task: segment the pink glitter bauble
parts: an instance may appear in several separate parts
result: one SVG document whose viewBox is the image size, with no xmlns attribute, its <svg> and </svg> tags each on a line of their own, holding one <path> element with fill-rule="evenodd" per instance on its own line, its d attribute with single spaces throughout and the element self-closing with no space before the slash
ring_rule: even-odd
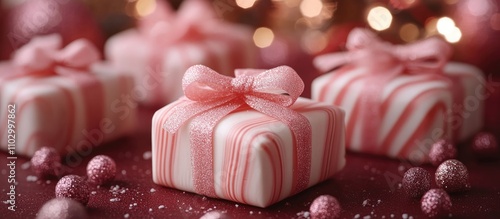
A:
<svg viewBox="0 0 500 219">
<path fill-rule="evenodd" d="M 476 134 L 473 140 L 472 145 L 472 149 L 475 154 L 480 158 L 493 158 L 497 156 L 499 151 L 499 149 L 497 141 L 494 135 L 490 133 L 485 132 L 481 132 L 481 133 Z"/>
<path fill-rule="evenodd" d="M 425 193 L 421 200 L 421 210 L 427 217 L 432 218 L 439 218 L 448 217 L 451 211 L 452 203 L 450 198 L 448 194 L 444 190 L 440 189 L 432 189 Z"/>
<path fill-rule="evenodd" d="M 465 165 L 459 161 L 454 159 L 450 159 L 442 163 L 437 169 L 435 175 L 435 179 L 437 186 L 449 192 L 459 192 L 468 190 L 470 188 L 469 177 L 468 171 Z"/>
<path fill-rule="evenodd" d="M 113 159 L 107 156 L 103 155 L 99 155 L 92 158 L 92 160 L 88 163 L 87 167 L 87 171 L 88 181 L 93 184 L 99 185 L 104 184 L 111 181 L 115 178 L 116 174 L 116 165 Z"/>
<path fill-rule="evenodd" d="M 85 219 L 89 217 L 84 206 L 80 203 L 74 200 L 67 198 L 54 198 L 45 203 L 38 212 L 36 219 Z"/>
<path fill-rule="evenodd" d="M 447 140 L 441 139 L 434 143 L 431 148 L 429 152 L 429 159 L 431 163 L 435 166 L 439 165 L 444 161 L 449 159 L 453 159 L 457 157 L 457 151 L 455 145 L 450 142 Z"/>
<path fill-rule="evenodd" d="M 75 200 L 85 205 L 87 204 L 89 199 L 90 193 L 90 188 L 87 181 L 82 177 L 75 175 L 68 175 L 61 178 L 58 182 L 55 188 L 55 193 L 56 197 L 61 198 L 70 198 Z"/>
<path fill-rule="evenodd" d="M 430 173 L 426 170 L 422 168 L 418 167 L 412 167 L 405 172 L 404 177 L 403 175 L 402 185 L 406 192 L 409 196 L 415 198 L 419 198 L 424 194 L 431 188 L 431 177 Z"/>
<path fill-rule="evenodd" d="M 31 159 L 31 168 L 37 175 L 41 177 L 56 176 L 60 174 L 62 165 L 61 164 L 61 158 L 58 152 L 54 148 L 50 147 L 43 147 L 36 151 Z"/>
<path fill-rule="evenodd" d="M 335 197 L 328 195 L 322 195 L 318 197 L 312 202 L 312 203 L 310 207 L 310 213 L 311 219 L 330 219 L 339 218 L 340 216 L 341 211 L 341 207 L 338 201 Z"/>
</svg>

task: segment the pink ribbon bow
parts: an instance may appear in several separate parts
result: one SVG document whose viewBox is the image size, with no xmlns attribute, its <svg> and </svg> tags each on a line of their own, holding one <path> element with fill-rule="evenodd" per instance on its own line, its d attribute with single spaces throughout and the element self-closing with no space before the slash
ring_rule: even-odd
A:
<svg viewBox="0 0 500 219">
<path fill-rule="evenodd" d="M 55 35 L 50 35 L 33 38 L 30 42 L 19 49 L 14 55 L 12 62 L 14 67 L 19 71 L 19 75 L 44 76 L 59 74 L 60 75 L 73 75 L 79 73 L 86 73 L 91 64 L 99 60 L 100 56 L 99 52 L 91 42 L 85 39 L 81 39 L 74 41 L 61 50 L 62 44 L 62 40 L 61 36 L 53 34 Z"/>
<path fill-rule="evenodd" d="M 376 131 L 381 123 L 380 106 L 382 102 L 382 92 L 385 84 L 395 77 L 402 74 L 426 74 L 433 77 L 437 77 L 441 78 L 442 70 L 448 61 L 452 53 L 451 46 L 441 39 L 436 37 L 430 38 L 406 45 L 395 45 L 385 42 L 380 39 L 372 32 L 366 29 L 360 28 L 355 28 L 349 35 L 347 41 L 346 46 L 349 51 L 345 52 L 328 54 L 316 57 L 314 61 L 315 66 L 324 73 L 346 64 L 349 64 L 357 68 L 362 68 L 368 75 L 360 100 L 360 113 L 363 117 L 364 124 L 362 129 L 363 145 L 376 146 L 378 133 Z M 340 71 L 336 74 L 346 73 L 346 71 Z M 376 147 L 372 147 L 375 153 Z"/>
<path fill-rule="evenodd" d="M 193 102 L 186 105 L 180 105 L 173 109 L 173 113 L 164 124 L 164 128 L 171 133 L 175 133 L 187 120 L 192 119 L 190 126 L 190 135 L 194 183 L 195 190 L 199 193 L 212 197 L 216 197 L 214 185 L 213 150 L 213 130 L 218 121 L 231 112 L 243 106 L 248 106 L 260 112 L 277 119 L 288 125 L 294 135 L 297 152 L 297 166 L 298 176 L 294 190 L 296 192 L 306 188 L 309 182 L 311 147 L 311 127 L 309 121 L 302 115 L 288 108 L 295 102 L 304 89 L 304 85 L 301 79 L 293 69 L 287 66 L 281 66 L 268 70 L 244 69 L 235 71 L 236 77 L 234 78 L 222 75 L 205 66 L 197 65 L 189 68 L 185 73 L 182 84 L 185 96 Z"/>
<path fill-rule="evenodd" d="M 213 9 L 207 1 L 201 0 L 187 0 L 182 4 L 177 13 L 175 13 L 165 1 L 156 0 L 155 10 L 150 14 L 141 19 L 139 25 L 139 30 L 154 43 L 158 46 L 164 46 L 183 39 L 196 39 L 202 37 L 209 28 L 206 27 L 218 19 Z"/>
<path fill-rule="evenodd" d="M 440 73 L 445 64 L 448 62 L 452 52 L 450 45 L 441 39 L 436 37 L 430 38 L 406 45 L 393 45 L 380 39 L 372 32 L 366 29 L 360 28 L 355 28 L 350 33 L 347 40 L 346 45 L 348 52 L 328 54 L 317 57 L 314 61 L 315 66 L 321 71 L 326 72 L 342 65 L 351 63 L 357 66 L 368 67 L 375 70 L 380 69 L 385 70 L 397 67 L 401 67 L 396 74 L 407 73 L 413 74 L 430 73 Z M 373 74 L 382 74 L 388 72 L 372 71 Z"/>
</svg>

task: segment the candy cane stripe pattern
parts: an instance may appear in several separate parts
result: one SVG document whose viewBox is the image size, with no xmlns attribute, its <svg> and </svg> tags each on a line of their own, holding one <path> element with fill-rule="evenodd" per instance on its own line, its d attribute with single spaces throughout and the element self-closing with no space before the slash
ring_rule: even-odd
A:
<svg viewBox="0 0 500 219">
<path fill-rule="evenodd" d="M 87 40 L 78 40 L 61 49 L 62 40 L 57 34 L 35 38 L 19 50 L 11 61 L 0 63 L 0 122 L 6 123 L 7 104 L 15 104 L 17 108 L 16 117 L 17 139 L 16 154 L 31 157 L 36 150 L 44 146 L 54 147 L 61 155 L 76 152 L 84 154 L 90 153 L 92 148 L 132 132 L 135 126 L 135 107 L 120 108 L 125 106 L 120 100 L 122 94 L 130 93 L 134 85 L 131 77 L 117 73 L 115 69 L 104 66 L 98 67 L 98 52 Z M 7 133 L 4 128 L 0 127 L 1 150 L 7 150 Z"/>
<path fill-rule="evenodd" d="M 300 115 L 310 124 L 310 148 L 307 153 L 301 152 L 303 145 L 299 141 L 300 137 L 293 125 L 288 125 L 280 118 L 276 118 L 245 104 L 239 106 L 219 119 L 213 128 L 210 148 L 214 150 L 211 159 L 213 167 L 196 171 L 194 165 L 201 159 L 192 153 L 200 153 L 193 149 L 193 134 L 190 130 L 195 122 L 204 112 L 188 119 L 178 128 L 165 129 L 165 123 L 175 127 L 177 110 L 189 108 L 196 101 L 183 97 L 157 111 L 153 117 L 152 128 L 153 180 L 156 184 L 196 193 L 204 193 L 204 189 L 196 185 L 199 175 L 209 174 L 210 178 L 204 183 L 213 188 L 214 194 L 207 194 L 209 196 L 261 207 L 266 207 L 331 177 L 345 166 L 344 111 L 336 107 L 299 97 L 288 109 Z M 231 96 L 231 92 L 241 92 L 241 90 L 222 86 L 212 85 L 228 92 L 214 95 Z M 259 86 L 258 79 L 243 79 L 241 83 L 251 83 L 244 86 L 246 88 Z M 240 103 L 241 99 L 237 98 L 228 102 L 221 101 L 223 107 L 233 101 Z M 270 70 L 265 72 L 270 76 L 275 75 L 271 72 L 281 70 Z M 308 158 L 300 155 L 306 153 Z M 211 175 L 205 169 L 213 172 Z M 256 95 L 268 96 L 261 93 Z M 238 87 L 239 83 L 232 83 Z M 305 180 L 306 184 L 300 185 Z M 304 169 L 310 170 L 304 173 Z M 270 88 L 266 85 L 260 86 Z"/>
<path fill-rule="evenodd" d="M 349 150 L 412 160 L 418 162 L 426 162 L 430 145 L 441 138 L 446 138 L 461 141 L 465 140 L 481 129 L 483 122 L 483 93 L 476 92 L 485 90 L 484 77 L 481 71 L 474 67 L 463 63 L 446 63 L 447 49 L 439 40 L 431 39 L 404 46 L 396 46 L 380 41 L 370 31 L 356 29 L 349 35 L 347 47 L 351 50 L 345 53 L 330 54 L 318 57 L 315 61 L 317 67 L 325 71 L 342 66 L 315 79 L 312 86 L 312 99 L 342 107 L 346 112 L 346 145 Z M 426 63 L 418 58 L 433 57 L 436 63 Z M 435 54 L 431 48 L 437 48 Z M 419 48 L 424 51 L 414 52 Z"/>
</svg>

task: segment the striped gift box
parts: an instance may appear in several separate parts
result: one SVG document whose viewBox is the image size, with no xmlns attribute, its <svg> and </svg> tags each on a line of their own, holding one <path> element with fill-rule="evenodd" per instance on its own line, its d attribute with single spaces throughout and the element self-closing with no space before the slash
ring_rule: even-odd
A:
<svg viewBox="0 0 500 219">
<path fill-rule="evenodd" d="M 189 67 L 199 64 L 206 65 L 225 75 L 232 75 L 235 68 L 242 68 L 255 67 L 257 60 L 257 49 L 253 43 L 251 30 L 243 26 L 224 22 L 217 18 L 213 11 L 213 6 L 205 1 L 190 0 L 183 3 L 178 13 L 173 13 L 163 1 L 157 1 L 157 6 L 155 12 L 141 19 L 138 28 L 127 30 L 110 38 L 105 45 L 105 53 L 107 58 L 114 65 L 125 72 L 132 75 L 141 89 L 136 99 L 142 104 L 148 106 L 162 106 L 179 98 L 182 94 L 181 82 L 184 73 Z"/>
<path fill-rule="evenodd" d="M 358 68 L 351 66 L 346 66 L 315 79 L 312 86 L 312 99 L 339 106 L 346 111 L 346 145 L 349 150 L 407 159 L 422 162 L 426 160 L 427 153 L 434 142 L 441 138 L 452 138 L 458 141 L 463 141 L 482 128 L 483 120 L 485 81 L 480 70 L 467 64 L 457 63 L 448 63 L 444 69 L 444 75 L 423 74 L 419 75 L 410 75 L 406 74 L 395 77 L 380 87 L 382 94 L 380 105 L 365 106 L 362 102 L 362 95 L 368 95 L 364 91 L 369 84 L 373 83 L 373 78 L 369 69 Z M 370 119 L 362 116 L 362 111 L 374 109 L 378 108 L 380 115 L 379 126 L 367 133 L 361 131 Z M 375 142 L 367 142 L 366 134 L 376 135 Z"/>
<path fill-rule="evenodd" d="M 268 206 L 294 194 L 294 187 L 297 182 L 297 175 L 298 171 L 294 171 L 297 164 L 297 149 L 293 147 L 294 139 L 289 127 L 276 119 L 251 109 L 245 107 L 232 112 L 219 121 L 214 130 L 213 139 L 214 182 L 216 197 L 251 205 L 262 207 Z M 312 128 L 312 147 L 310 171 L 308 187 L 330 178 L 345 165 L 344 132 L 344 113 L 341 109 L 302 98 L 299 98 L 290 108 L 306 117 Z M 165 121 L 173 112 L 176 106 L 189 104 L 189 100 L 182 98 L 155 112 L 153 119 L 152 127 L 153 181 L 157 184 L 192 192 L 196 192 L 193 183 L 193 171 L 191 159 L 191 149 L 189 131 L 188 127 L 191 120 L 187 122 L 175 133 L 169 133 L 163 127 Z"/>
<path fill-rule="evenodd" d="M 66 163 L 82 161 L 75 155 L 85 156 L 91 153 L 93 147 L 117 138 L 132 132 L 135 126 L 136 112 L 136 103 L 132 100 L 124 100 L 122 96 L 131 94 L 134 87 L 133 80 L 130 76 L 120 74 L 111 66 L 100 63 L 97 49 L 84 39 L 77 40 L 62 48 L 62 38 L 57 35 L 48 35 L 35 38 L 16 52 L 12 60 L 0 63 L 0 122 L 5 125 L 0 127 L 0 145 L 2 150 L 10 151 L 15 149 L 16 155 L 32 156 L 37 149 L 46 146 L 53 147 L 62 154 L 72 154 L 76 156 L 66 156 Z M 14 119 L 15 127 L 7 128 L 8 119 Z M 15 144 L 8 145 L 8 139 L 16 139 Z"/>
</svg>

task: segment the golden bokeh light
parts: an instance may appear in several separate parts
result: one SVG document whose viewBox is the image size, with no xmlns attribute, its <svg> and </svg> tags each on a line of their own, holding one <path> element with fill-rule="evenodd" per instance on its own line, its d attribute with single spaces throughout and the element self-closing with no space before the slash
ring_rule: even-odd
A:
<svg viewBox="0 0 500 219">
<path fill-rule="evenodd" d="M 412 42 L 418 39 L 418 38 L 420 34 L 419 29 L 416 25 L 411 23 L 407 23 L 402 26 L 399 32 L 400 37 L 403 41 L 408 42 Z"/>
<path fill-rule="evenodd" d="M 272 30 L 266 27 L 261 27 L 256 29 L 253 36 L 253 40 L 255 45 L 260 48 L 265 48 L 271 45 L 274 39 L 274 34 Z"/>
<path fill-rule="evenodd" d="M 317 16 L 320 15 L 321 12 L 323 7 L 323 4 L 321 0 L 303 0 L 300 5 L 300 12 L 301 12 L 303 16 L 312 18 Z"/>
<path fill-rule="evenodd" d="M 367 19 L 369 26 L 375 30 L 380 31 L 384 30 L 389 28 L 392 22 L 392 15 L 388 9 L 382 6 L 377 6 L 370 9 L 368 15 L 367 14 Z"/>
<path fill-rule="evenodd" d="M 326 36 L 326 34 L 318 30 L 310 30 L 312 31 L 307 31 L 303 36 L 302 41 L 302 45 L 301 45 L 304 50 L 310 54 L 312 54 L 317 53 L 321 51 L 326 47 L 328 43 L 328 39 Z"/>
<path fill-rule="evenodd" d="M 246 9 L 250 8 L 255 4 L 256 0 L 236 0 L 236 4 L 240 7 L 244 9 Z"/>
<path fill-rule="evenodd" d="M 156 8 L 156 4 L 155 0 L 137 0 L 135 7 L 136 12 L 139 17 L 143 17 L 148 15 L 152 13 L 155 9 Z"/>
</svg>

